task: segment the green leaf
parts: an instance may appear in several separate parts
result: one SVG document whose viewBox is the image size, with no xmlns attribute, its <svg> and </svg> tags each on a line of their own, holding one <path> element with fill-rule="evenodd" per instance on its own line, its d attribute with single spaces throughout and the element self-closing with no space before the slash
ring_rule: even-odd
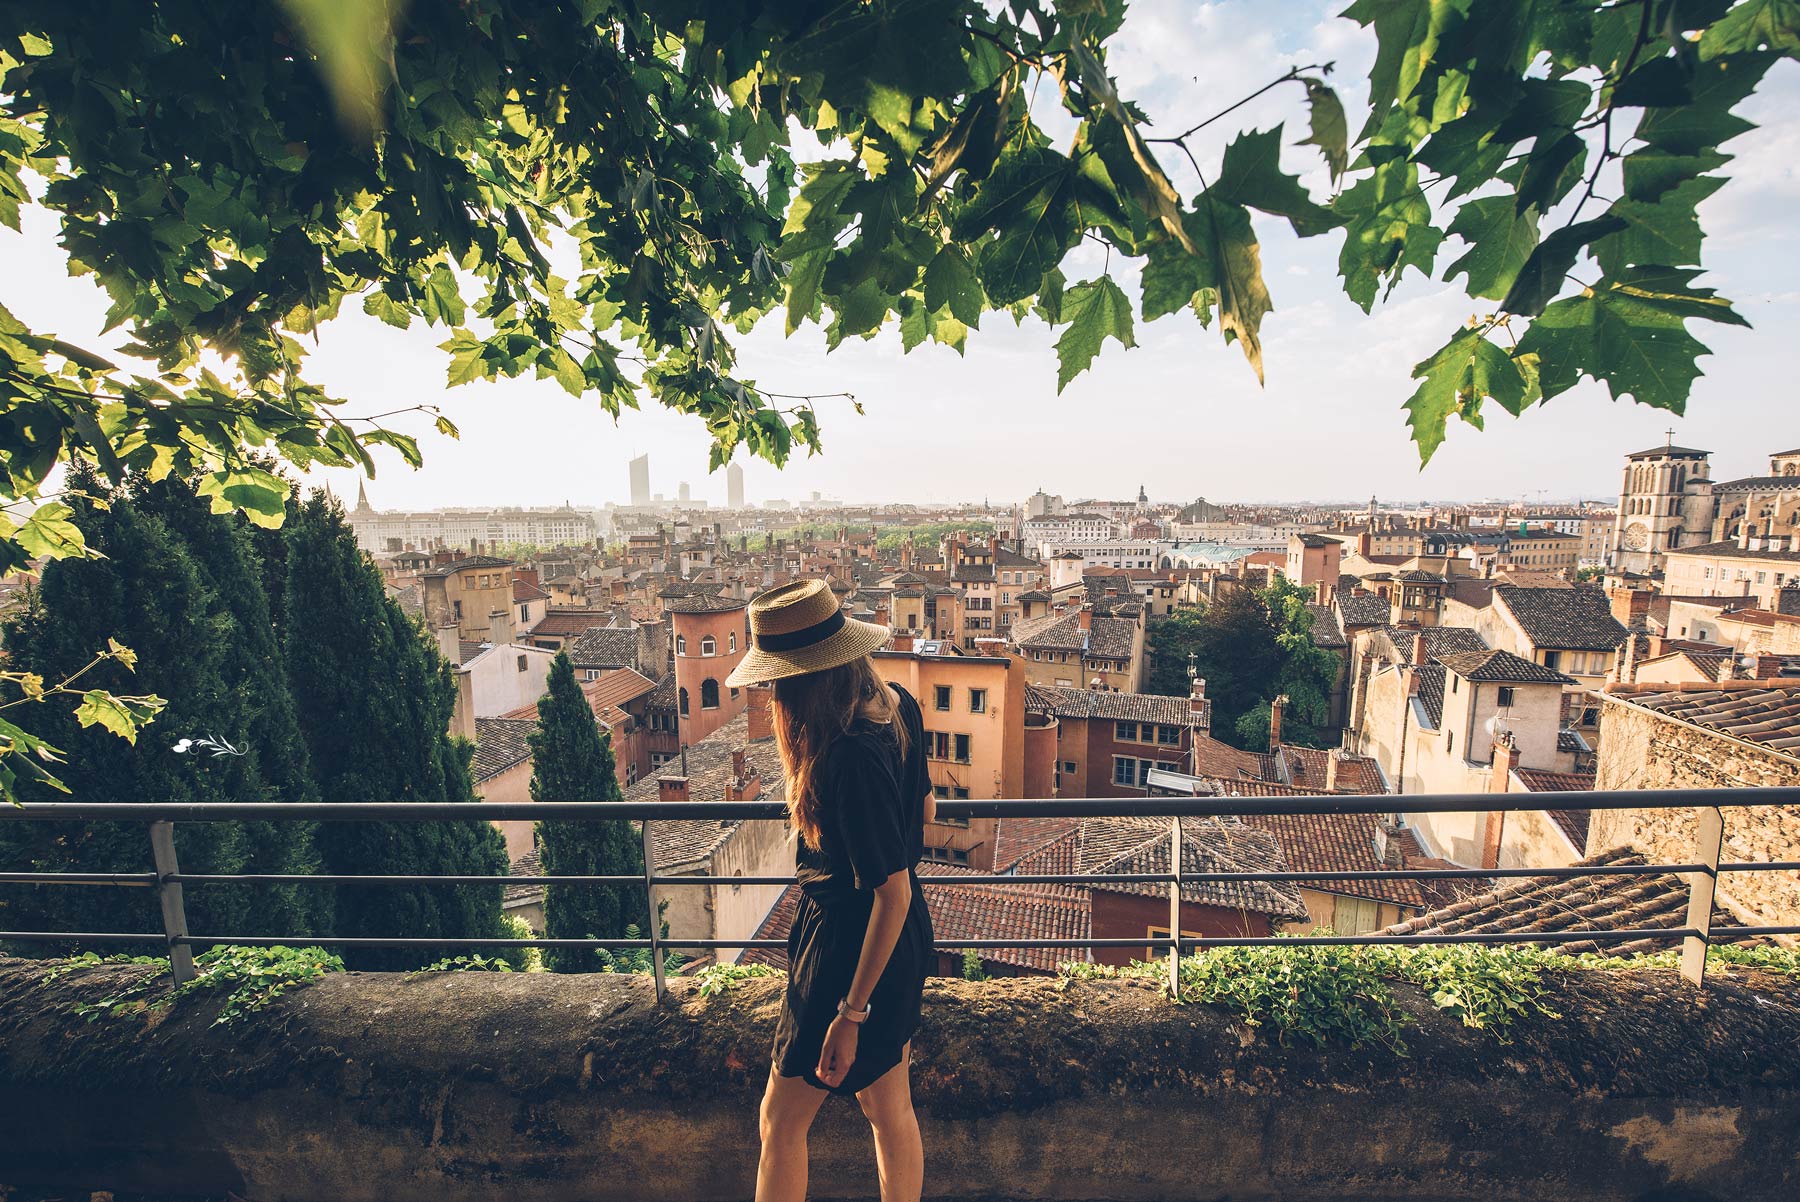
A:
<svg viewBox="0 0 1800 1202">
<path fill-rule="evenodd" d="M 1392 106 L 1411 97 L 1432 61 L 1441 35 L 1459 16 L 1458 5 L 1451 0 L 1357 0 L 1340 15 L 1374 29 L 1377 39 L 1376 59 L 1369 73 L 1371 115 L 1362 135 L 1366 136 L 1381 125 Z"/>
<path fill-rule="evenodd" d="M 1084 89 L 1089 97 L 1099 102 L 1123 139 L 1131 160 L 1131 167 L 1119 166 L 1118 171 L 1130 173 L 1122 180 L 1125 189 L 1145 212 L 1155 217 L 1166 233 L 1193 251 L 1183 217 L 1179 196 L 1145 141 L 1133 117 L 1092 49 L 1084 38 L 1078 37 L 1073 40 L 1072 53 Z"/>
<path fill-rule="evenodd" d="M 83 727 L 99 726 L 134 745 L 139 730 L 153 721 L 155 716 L 167 703 L 160 698 L 149 696 L 116 696 L 101 689 L 85 691 L 74 715 Z"/>
<path fill-rule="evenodd" d="M 381 289 L 375 289 L 364 298 L 363 311 L 396 328 L 405 329 L 409 327 L 412 315 L 404 306 Z"/>
<path fill-rule="evenodd" d="M 425 281 L 420 308 L 429 323 L 441 323 L 452 328 L 462 326 L 467 311 L 456 280 L 448 266 L 440 263 L 432 271 Z"/>
<path fill-rule="evenodd" d="M 1581 250 L 1591 242 L 1625 227 L 1625 222 L 1618 217 L 1604 216 L 1558 229 L 1543 240 L 1527 259 L 1501 303 L 1501 308 L 1507 312 L 1527 316 L 1538 315 L 1561 290 Z"/>
<path fill-rule="evenodd" d="M 1348 133 L 1346 112 L 1335 91 L 1316 78 L 1307 77 L 1305 81 L 1310 120 L 1308 137 L 1295 144 L 1317 146 L 1329 168 L 1334 185 L 1341 178 L 1348 164 Z"/>
<path fill-rule="evenodd" d="M 1087 368 L 1099 352 L 1105 339 L 1110 336 L 1128 348 L 1135 346 L 1131 308 L 1128 298 L 1110 276 L 1075 284 L 1063 293 L 1062 314 L 1069 324 L 1055 344 L 1059 362 L 1058 389 L 1059 394 L 1074 377 Z"/>
<path fill-rule="evenodd" d="M 1142 317 L 1148 321 L 1191 305 L 1204 322 L 1210 315 L 1210 307 L 1217 299 L 1212 263 L 1204 253 L 1211 240 L 1203 218 L 1199 213 L 1188 213 L 1185 218 L 1194 234 L 1193 240 L 1202 253 L 1191 253 L 1173 240 L 1160 240 L 1149 247 L 1141 277 Z"/>
<path fill-rule="evenodd" d="M 1220 202 L 1207 193 L 1199 197 L 1198 206 L 1206 235 L 1203 245 L 1213 269 L 1218 294 L 1221 329 L 1227 341 L 1238 340 L 1260 383 L 1264 378 L 1259 323 L 1273 306 L 1260 270 L 1260 253 L 1247 210 L 1241 206 Z"/>
<path fill-rule="evenodd" d="M 1624 157 L 1621 162 L 1623 193 L 1626 198 L 1646 203 L 1658 201 L 1668 192 L 1684 182 L 1694 179 L 1729 162 L 1732 156 L 1708 150 L 1694 155 L 1675 154 L 1650 147 L 1641 149 Z"/>
<path fill-rule="evenodd" d="M 288 493 L 287 483 L 280 477 L 260 467 L 244 466 L 223 469 L 201 475 L 195 482 L 198 495 L 211 499 L 210 508 L 213 513 L 222 514 L 240 508 L 252 523 L 266 529 L 280 528 L 284 520 Z M 379 441 L 380 430 L 363 435 L 365 441 Z"/>
<path fill-rule="evenodd" d="M 1504 297 L 1537 244 L 1537 214 L 1535 209 L 1516 214 L 1513 198 L 1500 195 L 1465 202 L 1447 230 L 1448 235 L 1462 237 L 1470 248 L 1446 270 L 1443 278 L 1448 281 L 1460 274 L 1467 274 L 1467 291 L 1473 296 L 1495 299 Z"/>
<path fill-rule="evenodd" d="M 1540 213 L 1548 210 L 1568 193 L 1579 178 L 1586 154 L 1586 143 L 1578 133 L 1568 132 L 1555 139 L 1539 138 L 1527 159 L 1516 192 L 1514 211 L 1523 214 L 1527 208 L 1536 208 Z"/>
<path fill-rule="evenodd" d="M 1341 223 L 1338 215 L 1314 202 L 1295 176 L 1283 174 L 1279 166 L 1282 125 L 1267 131 L 1251 131 L 1241 134 L 1226 147 L 1218 179 L 1209 192 L 1222 202 L 1238 204 L 1288 218 L 1297 236 L 1306 237 L 1325 232 Z"/>
<path fill-rule="evenodd" d="M 986 301 L 972 265 L 958 246 L 947 245 L 940 248 L 926 268 L 923 281 L 925 306 L 933 312 L 947 309 L 957 320 L 970 327 L 977 326 Z"/>
<path fill-rule="evenodd" d="M 1726 181 L 1719 176 L 1702 176 L 1687 180 L 1664 192 L 1660 199 L 1650 203 L 1623 197 L 1609 207 L 1608 214 L 1624 221 L 1624 228 L 1594 243 L 1594 255 L 1602 270 L 1612 275 L 1627 264 L 1684 266 L 1699 264 L 1703 234 L 1696 211 L 1697 204 L 1718 190 Z"/>
<path fill-rule="evenodd" d="M 1376 298 L 1383 278 L 1389 279 L 1391 288 L 1408 266 L 1429 275 L 1444 234 L 1431 225 L 1432 209 L 1418 182 L 1417 165 L 1397 157 L 1383 163 L 1337 198 L 1333 210 L 1347 222 L 1346 239 L 1340 255 L 1340 270 L 1347 294 L 1368 312 Z"/>
<path fill-rule="evenodd" d="M 1532 399 L 1527 378 L 1510 356 L 1475 329 L 1462 329 L 1437 353 L 1416 366 L 1411 376 L 1421 382 L 1404 406 L 1423 465 L 1429 461 L 1443 440 L 1448 418 L 1454 414 L 1480 429 L 1480 407 L 1490 397 L 1517 415 Z"/>
<path fill-rule="evenodd" d="M 1695 288 L 1692 282 L 1699 273 L 1697 269 L 1649 266 L 1628 268 L 1602 282 L 1603 286 L 1616 289 L 1670 314 L 1747 327 L 1751 324 L 1732 309 L 1729 301 L 1717 296 L 1711 288 Z"/>
<path fill-rule="evenodd" d="M 1704 60 L 1724 55 L 1760 50 L 1778 51 L 1792 57 L 1800 53 L 1800 0 L 1743 0 L 1705 30 L 1699 42 L 1699 53 Z"/>
<path fill-rule="evenodd" d="M 11 537 L 31 558 L 62 559 L 101 558 L 100 554 L 87 546 L 80 530 L 72 521 L 73 509 L 61 502 L 46 502 L 24 520 Z"/>
<path fill-rule="evenodd" d="M 1046 272 L 1057 266 L 1079 235 L 1079 222 L 1073 196 L 1074 165 L 1069 159 L 1038 147 L 1002 159 L 988 180 L 983 183 L 970 206 L 957 216 L 952 236 L 968 242 L 990 227 L 998 232 L 977 252 L 976 267 L 991 303 L 1003 306 L 1032 295 Z"/>
<path fill-rule="evenodd" d="M 1585 374 L 1605 383 L 1614 401 L 1630 396 L 1640 403 L 1682 413 L 1694 379 L 1701 374 L 1695 360 L 1708 349 L 1684 330 L 1682 306 L 1666 304 L 1616 288 L 1565 298 L 1546 308 L 1519 342 L 1517 355 L 1537 357 L 1542 394 L 1547 398 L 1571 388 Z"/>
<path fill-rule="evenodd" d="M 384 82 L 391 77 L 394 16 L 402 6 L 398 0 L 364 0 L 347 6 L 339 0 L 281 0 L 310 46 L 342 122 L 348 129 L 366 138 L 384 126 L 381 100 Z"/>
<path fill-rule="evenodd" d="M 819 311 L 819 287 L 830 253 L 829 249 L 819 249 L 803 255 L 794 261 L 792 270 L 787 278 L 785 333 L 790 336 L 806 321 L 813 319 Z"/>
<path fill-rule="evenodd" d="M 1692 103 L 1648 110 L 1636 129 L 1636 137 L 1651 145 L 1674 154 L 1700 154 L 1714 150 L 1720 144 L 1754 128 L 1753 123 L 1729 112 L 1732 107 L 1749 95 L 1777 56 L 1765 53 L 1742 53 L 1701 62 L 1692 81 Z"/>
</svg>

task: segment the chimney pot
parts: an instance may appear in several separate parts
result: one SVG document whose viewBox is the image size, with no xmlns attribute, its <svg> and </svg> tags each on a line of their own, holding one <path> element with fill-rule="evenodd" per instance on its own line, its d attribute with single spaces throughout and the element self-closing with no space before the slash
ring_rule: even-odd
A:
<svg viewBox="0 0 1800 1202">
<path fill-rule="evenodd" d="M 685 776 L 664 776 L 659 779 L 659 800 L 666 802 L 685 802 L 689 800 L 689 778 Z"/>
</svg>

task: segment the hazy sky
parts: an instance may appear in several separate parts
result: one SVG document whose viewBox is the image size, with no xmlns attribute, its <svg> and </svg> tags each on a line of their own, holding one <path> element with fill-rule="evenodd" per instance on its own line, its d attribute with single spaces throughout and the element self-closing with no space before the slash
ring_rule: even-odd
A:
<svg viewBox="0 0 1800 1202">
<path fill-rule="evenodd" d="M 1413 388 L 1409 371 L 1484 303 L 1413 273 L 1370 318 L 1342 294 L 1335 272 L 1341 232 L 1299 242 L 1280 219 L 1255 218 L 1275 310 L 1262 325 L 1268 386 L 1260 388 L 1240 351 L 1184 313 L 1139 328 L 1133 351 L 1110 342 L 1094 366 L 1058 397 L 1052 331 L 994 314 L 969 338 L 966 356 L 932 345 L 903 356 L 893 323 L 874 341 L 849 343 L 828 354 L 817 328 L 783 338 L 778 315 L 741 342 L 740 373 L 779 392 L 853 391 L 867 416 L 836 400 L 819 405 L 826 451 L 778 470 L 740 454 L 750 501 L 824 494 L 848 500 L 1018 500 L 1040 487 L 1067 496 L 1129 496 L 1143 483 L 1154 500 L 1412 499 L 1550 498 L 1615 494 L 1623 454 L 1661 442 L 1672 424 L 1677 442 L 1714 450 L 1715 477 L 1760 473 L 1766 453 L 1800 444 L 1792 381 L 1800 324 L 1794 205 L 1799 198 L 1800 120 L 1800 70 L 1783 60 L 1743 111 L 1763 127 L 1731 143 L 1730 185 L 1702 206 L 1711 284 L 1734 301 L 1755 329 L 1689 324 L 1711 349 L 1684 419 L 1609 397 L 1590 382 L 1517 420 L 1491 405 L 1485 433 L 1459 423 L 1423 473 L 1399 408 Z M 612 422 L 594 402 L 572 399 L 551 380 L 444 387 L 443 329 L 397 330 L 366 317 L 351 302 L 310 356 L 308 374 L 359 412 L 436 402 L 463 430 L 457 443 L 416 422 L 427 464 L 415 473 L 386 451 L 368 493 L 378 508 L 625 501 L 629 457 L 650 453 L 653 489 L 670 497 L 687 480 L 696 498 L 723 503 L 725 473 L 707 476 L 707 438 L 697 420 L 648 409 Z M 1336 60 L 1334 79 L 1357 127 L 1373 39 L 1334 15 L 1343 1 L 1195 4 L 1188 0 L 1136 0 L 1111 52 L 1110 68 L 1164 130 L 1180 130 L 1298 64 Z M 29 212 L 23 236 L 0 229 L 0 301 L 39 330 L 99 346 L 104 301 L 91 281 L 68 278 L 48 215 Z M 1324 172 L 1312 148 L 1295 147 L 1307 115 L 1300 88 L 1274 91 L 1212 127 L 1199 160 L 1210 168 L 1234 130 L 1286 121 L 1284 166 L 1320 186 Z M 1064 265 L 1071 281 L 1099 271 L 1099 252 Z M 357 472 L 319 473 L 342 495 L 355 496 Z M 1164 162 L 1180 191 L 1198 191 L 1186 163 Z M 1437 271 L 1461 255 L 1448 241 Z"/>
</svg>

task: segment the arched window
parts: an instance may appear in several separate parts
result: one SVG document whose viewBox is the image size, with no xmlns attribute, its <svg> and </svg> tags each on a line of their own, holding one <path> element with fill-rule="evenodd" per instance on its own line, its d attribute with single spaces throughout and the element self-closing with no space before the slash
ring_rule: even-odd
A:
<svg viewBox="0 0 1800 1202">
<path fill-rule="evenodd" d="M 728 632 L 728 651 L 734 653 L 737 649 L 737 636 L 735 631 Z"/>
<path fill-rule="evenodd" d="M 701 641 L 701 656 L 712 656 L 716 655 L 716 639 L 711 635 L 705 635 Z"/>
<path fill-rule="evenodd" d="M 702 682 L 701 689 L 701 704 L 702 710 L 719 708 L 719 686 L 716 680 L 709 678 Z"/>
<path fill-rule="evenodd" d="M 686 655 L 686 643 L 685 636 L 677 634 L 675 642 L 676 655 Z"/>
<path fill-rule="evenodd" d="M 678 691 L 678 703 L 679 713 L 683 716 L 689 715 L 689 696 L 687 688 L 683 687 Z"/>
</svg>

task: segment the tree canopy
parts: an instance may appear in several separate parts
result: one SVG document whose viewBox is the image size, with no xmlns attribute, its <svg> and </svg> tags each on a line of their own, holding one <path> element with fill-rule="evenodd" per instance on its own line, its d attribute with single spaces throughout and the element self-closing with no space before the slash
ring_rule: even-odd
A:
<svg viewBox="0 0 1800 1202">
<path fill-rule="evenodd" d="M 1427 459 L 1453 416 L 1479 426 L 1489 400 L 1516 415 L 1592 377 L 1618 397 L 1681 412 L 1706 351 L 1688 321 L 1745 322 L 1706 285 L 1697 204 L 1725 184 L 1723 144 L 1752 127 L 1736 111 L 1778 57 L 1800 53 L 1800 7 L 1782 0 L 1356 0 L 1343 14 L 1377 39 L 1366 112 L 1348 113 L 1322 64 L 1295 67 L 1211 113 L 1150 115 L 1117 88 L 1106 49 L 1126 18 L 1121 0 L 879 0 L 851 5 L 814 0 L 468 0 L 458 3 L 158 0 L 0 0 L 0 223 L 34 202 L 54 213 L 72 268 L 101 283 L 130 354 L 119 363 L 0 308 L 0 556 L 0 571 L 33 557 L 83 554 L 66 497 L 39 504 L 56 465 L 83 458 L 116 483 L 127 472 L 195 474 L 211 504 L 277 525 L 287 492 L 258 451 L 297 465 L 363 465 L 385 444 L 416 466 L 420 448 L 379 413 L 353 413 L 307 377 L 306 338 L 352 305 L 392 325 L 440 328 L 449 384 L 534 374 L 615 412 L 648 398 L 703 422 L 717 467 L 741 447 L 776 463 L 821 443 L 815 396 L 789 396 L 735 374 L 732 337 L 775 313 L 788 331 L 819 322 L 831 346 L 896 325 L 907 350 L 929 340 L 959 348 L 984 317 L 1000 311 L 1055 327 L 1060 388 L 1111 342 L 1132 347 L 1137 323 L 1188 311 L 1238 345 L 1261 378 L 1263 320 L 1274 306 L 1252 213 L 1284 220 L 1296 237 L 1340 237 L 1342 289 L 1368 311 L 1409 272 L 1456 281 L 1483 311 L 1416 368 L 1407 421 Z M 1216 161 L 1201 162 L 1191 138 L 1272 89 L 1292 98 L 1291 119 L 1237 133 Z M 1105 246 L 1107 271 L 1071 281 L 1062 269 L 1083 241 Z M 1142 269 L 1135 298 L 1109 270 L 1130 259 Z M 1321 161 L 1327 187 L 1310 189 L 1295 172 Z"/>
</svg>

